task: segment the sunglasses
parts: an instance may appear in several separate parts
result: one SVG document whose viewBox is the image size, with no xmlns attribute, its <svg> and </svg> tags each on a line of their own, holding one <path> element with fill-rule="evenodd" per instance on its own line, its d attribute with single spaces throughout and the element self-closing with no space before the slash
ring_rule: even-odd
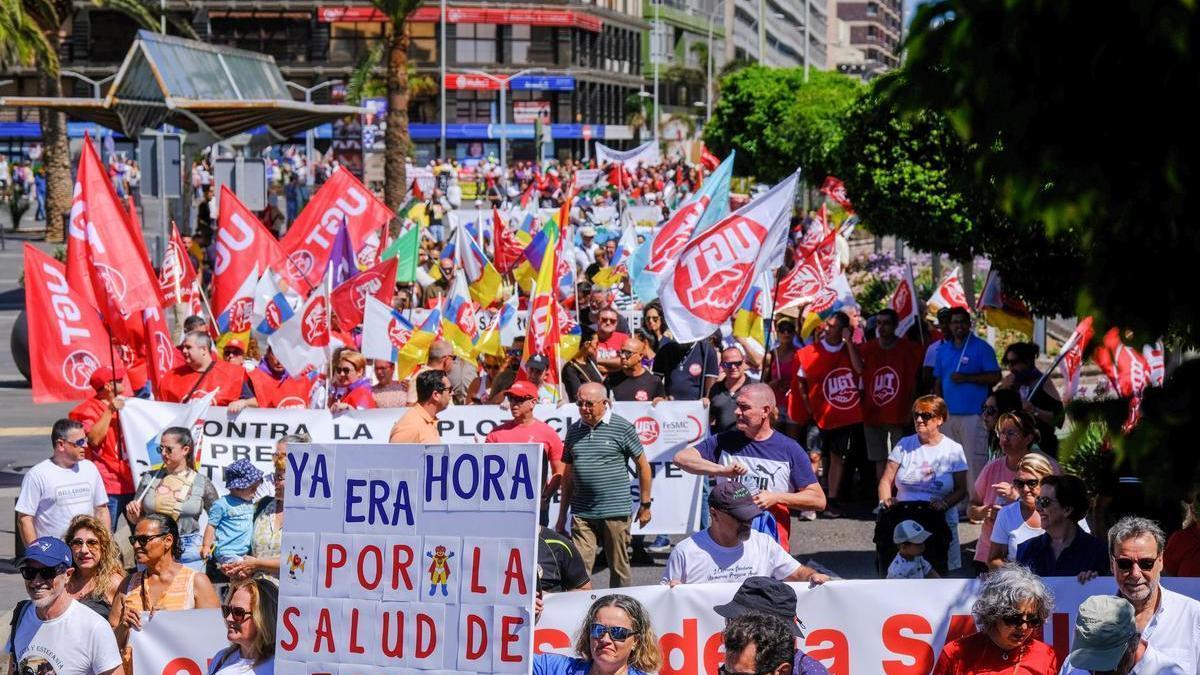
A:
<svg viewBox="0 0 1200 675">
<path fill-rule="evenodd" d="M 53 567 L 27 567 L 20 568 L 20 575 L 27 581 L 32 581 L 36 579 L 43 581 L 49 581 L 53 579 L 64 572 L 66 568 L 61 566 Z"/>
<path fill-rule="evenodd" d="M 634 355 L 635 352 L 628 350 L 619 350 L 618 354 L 619 354 L 621 358 L 628 358 Z"/>
<path fill-rule="evenodd" d="M 86 447 L 87 443 L 86 436 L 81 438 L 74 441 L 70 441 L 65 439 L 61 439 L 63 443 L 81 448 Z"/>
<path fill-rule="evenodd" d="M 150 535 L 133 535 L 128 538 L 130 545 L 136 547 L 145 547 L 149 542 L 159 538 L 167 536 L 167 532 Z"/>
<path fill-rule="evenodd" d="M 355 369 L 349 368 L 337 368 L 336 371 L 339 374 L 347 375 L 353 373 Z"/>
<path fill-rule="evenodd" d="M 1009 627 L 1016 627 L 1025 624 L 1033 628 L 1039 627 L 1044 623 L 1044 619 L 1036 615 L 1013 614 L 1002 617 L 1002 621 Z"/>
<path fill-rule="evenodd" d="M 613 324 L 617 323 L 617 319 L 613 318 L 600 318 L 599 323 L 609 324 Z"/>
<path fill-rule="evenodd" d="M 590 408 L 604 403 L 607 401 L 593 401 L 580 399 L 577 403 L 577 406 L 582 409 L 583 408 Z"/>
<path fill-rule="evenodd" d="M 935 413 L 929 412 L 917 412 L 913 413 L 913 418 L 924 422 L 928 422 L 936 417 Z"/>
<path fill-rule="evenodd" d="M 1115 559 L 1116 567 L 1123 572 L 1128 572 L 1132 570 L 1135 564 L 1143 571 L 1151 571 L 1157 562 L 1158 558 L 1142 558 L 1136 559 L 1125 557 L 1120 557 Z"/>
<path fill-rule="evenodd" d="M 984 406 L 981 411 L 983 415 L 996 415 L 999 411 L 997 407 L 993 406 Z"/>
<path fill-rule="evenodd" d="M 1041 483 L 1040 479 L 1035 478 L 1026 480 L 1022 479 L 1014 479 L 1011 484 L 1019 490 L 1027 488 L 1032 489 L 1037 488 Z"/>
<path fill-rule="evenodd" d="M 661 317 L 656 315 L 648 315 L 644 318 L 647 322 L 652 321 L 661 321 Z"/>
<path fill-rule="evenodd" d="M 222 605 L 220 609 L 223 617 L 228 618 L 232 615 L 233 620 L 238 623 L 241 623 L 252 616 L 252 611 L 244 608 L 227 605 Z"/>
<path fill-rule="evenodd" d="M 1039 496 L 1035 501 L 1036 507 L 1044 509 L 1054 503 L 1055 503 L 1055 499 L 1045 496 Z"/>
<path fill-rule="evenodd" d="M 592 639 L 600 640 L 607 633 L 614 642 L 622 642 L 626 640 L 634 634 L 634 629 L 617 626 L 609 626 L 599 623 L 593 623 L 590 630 L 590 635 Z"/>
<path fill-rule="evenodd" d="M 533 398 L 517 396 L 510 395 L 506 397 L 509 402 L 513 405 L 519 405 L 529 401 L 535 400 Z"/>
<path fill-rule="evenodd" d="M 721 367 L 726 370 L 731 370 L 743 366 L 744 361 L 726 361 L 721 363 Z"/>
<path fill-rule="evenodd" d="M 90 539 L 74 538 L 69 542 L 69 546 L 73 548 L 85 547 L 92 548 L 97 548 L 101 543 L 96 539 Z"/>
</svg>

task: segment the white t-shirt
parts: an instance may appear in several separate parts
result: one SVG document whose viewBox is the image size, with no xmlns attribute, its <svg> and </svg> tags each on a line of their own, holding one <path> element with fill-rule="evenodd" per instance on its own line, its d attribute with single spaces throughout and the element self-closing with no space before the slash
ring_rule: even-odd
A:
<svg viewBox="0 0 1200 675">
<path fill-rule="evenodd" d="M 664 585 L 674 580 L 687 584 L 718 582 L 740 582 L 752 576 L 765 576 L 780 580 L 784 579 L 795 572 L 802 564 L 789 555 L 775 539 L 761 532 L 751 531 L 749 539 L 740 545 L 728 548 L 717 545 L 706 529 L 678 543 L 670 554 L 661 581 Z"/>
<path fill-rule="evenodd" d="M 208 675 L 274 675 L 274 659 L 269 659 L 255 666 L 252 660 L 243 658 L 237 654 L 229 654 L 230 649 L 237 648 L 226 648 L 218 652 L 209 663 Z"/>
<path fill-rule="evenodd" d="M 107 504 L 108 498 L 101 476 L 93 463 L 88 460 L 82 460 L 71 469 L 61 467 L 47 458 L 34 466 L 24 477 L 15 508 L 16 512 L 33 516 L 36 536 L 46 536 L 63 537 L 72 519 L 79 514 L 92 515 L 96 507 Z"/>
<path fill-rule="evenodd" d="M 39 620 L 32 602 L 27 606 L 17 628 L 15 642 L 19 674 L 23 667 L 36 674 L 42 664 L 49 663 L 55 675 L 89 675 L 106 672 L 120 666 L 122 661 L 112 629 L 104 618 L 79 602 L 72 601 L 63 614 L 49 621 Z M 5 647 L 10 648 L 14 639 Z"/>
<path fill-rule="evenodd" d="M 918 436 L 914 434 L 901 439 L 889 454 L 888 460 L 899 465 L 895 480 L 898 501 L 931 501 L 947 497 L 954 489 L 953 473 L 969 470 L 962 446 L 947 436 L 935 445 L 927 446 L 922 444 Z"/>
<path fill-rule="evenodd" d="M 993 543 L 1009 545 L 1006 560 L 1015 560 L 1019 545 L 1044 533 L 1044 529 L 1031 527 L 1026 521 L 1020 510 L 1020 502 L 1013 502 L 1001 508 L 997 514 L 990 538 Z M 1091 533 L 1085 518 L 1078 522 L 1084 531 Z"/>
<path fill-rule="evenodd" d="M 932 565 L 921 556 L 917 556 L 911 560 L 907 560 L 898 553 L 889 566 L 886 578 L 891 579 L 925 579 L 932 570 Z"/>
</svg>

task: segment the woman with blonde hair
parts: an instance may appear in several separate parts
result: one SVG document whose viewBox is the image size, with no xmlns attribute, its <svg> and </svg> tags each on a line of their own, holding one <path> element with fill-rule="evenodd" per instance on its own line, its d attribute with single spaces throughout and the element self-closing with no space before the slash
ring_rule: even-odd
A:
<svg viewBox="0 0 1200 675">
<path fill-rule="evenodd" d="M 334 362 L 333 378 L 329 398 L 329 411 L 338 412 L 353 409 L 374 409 L 376 405 L 370 381 L 366 375 L 367 360 L 364 355 L 354 350 L 344 349 L 338 353 Z"/>
<path fill-rule="evenodd" d="M 995 523 L 991 533 L 988 564 L 991 571 L 1000 568 L 1004 563 L 1015 559 L 1018 545 L 1043 533 L 1041 519 L 1036 507 L 1042 480 L 1056 473 L 1056 467 L 1047 456 L 1037 453 L 1030 453 L 1021 458 L 1012 484 L 1018 495 L 1016 500 L 1000 509 L 995 518 Z M 1003 419 L 997 426 L 1002 432 L 1007 427 Z"/>
<path fill-rule="evenodd" d="M 657 672 L 662 664 L 662 657 L 658 644 L 658 638 L 652 628 L 649 613 L 637 600 L 627 595 L 614 594 L 598 598 L 590 607 L 577 635 L 574 648 L 577 656 L 573 657 L 550 653 L 535 655 L 532 671 L 534 675 L 573 675 L 585 673 L 592 675 L 644 675 Z"/>
<path fill-rule="evenodd" d="M 229 646 L 217 652 L 209 662 L 208 675 L 272 675 L 274 671 L 274 662 L 278 597 L 278 591 L 274 581 L 261 578 L 236 581 L 230 586 L 227 603 L 220 607 L 226 626 Z"/>
<path fill-rule="evenodd" d="M 64 538 L 71 550 L 76 570 L 67 583 L 66 590 L 75 599 L 107 619 L 111 610 L 111 605 L 124 574 L 119 558 L 119 553 L 107 526 L 91 515 L 78 515 L 71 522 Z"/>
</svg>

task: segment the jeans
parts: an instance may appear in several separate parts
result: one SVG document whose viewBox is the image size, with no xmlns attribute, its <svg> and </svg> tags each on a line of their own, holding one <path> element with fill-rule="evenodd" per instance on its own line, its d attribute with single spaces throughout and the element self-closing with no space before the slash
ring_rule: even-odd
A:
<svg viewBox="0 0 1200 675">
<path fill-rule="evenodd" d="M 114 533 L 117 527 L 118 518 L 124 514 L 125 507 L 132 501 L 133 493 L 109 495 L 107 505 L 110 516 L 110 528 Z M 133 529 L 132 522 L 129 529 Z M 127 524 L 129 518 L 126 516 Z"/>
<path fill-rule="evenodd" d="M 445 239 L 445 226 L 439 223 L 440 224 L 430 224 L 429 229 L 430 235 L 439 243 L 444 243 Z"/>
<path fill-rule="evenodd" d="M 183 551 L 179 561 L 199 571 L 204 571 L 205 567 L 200 555 L 200 549 L 202 541 L 202 533 L 198 531 L 190 534 L 182 534 L 180 538 Z"/>
</svg>

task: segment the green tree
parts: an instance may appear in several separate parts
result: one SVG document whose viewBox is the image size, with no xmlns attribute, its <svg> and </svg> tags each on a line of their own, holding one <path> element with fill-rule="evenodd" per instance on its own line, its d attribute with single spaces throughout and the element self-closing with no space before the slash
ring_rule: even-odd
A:
<svg viewBox="0 0 1200 675">
<path fill-rule="evenodd" d="M 982 149 L 959 139 L 944 116 L 925 109 L 905 116 L 877 92 L 896 86 L 897 74 L 877 81 L 874 90 L 857 101 L 837 128 L 844 133 L 833 154 L 832 172 L 843 179 L 865 226 L 877 235 L 896 235 L 917 250 L 947 254 L 958 261 L 981 255 L 989 257 L 1008 290 L 1025 300 L 1033 310 L 1044 315 L 1069 314 L 1073 309 L 1081 255 L 1071 231 L 1050 238 L 1039 225 L 1022 226 L 998 211 L 990 182 L 977 180 L 971 170 Z"/>
<path fill-rule="evenodd" d="M 719 156 L 737 150 L 736 170 L 742 175 L 753 175 L 760 181 L 772 183 L 784 178 L 801 166 L 810 180 L 821 180 L 826 173 L 828 152 L 838 144 L 839 122 L 845 111 L 861 93 L 861 85 L 850 78 L 836 73 L 812 71 L 808 83 L 804 82 L 803 68 L 777 69 L 750 65 L 722 77 L 720 88 L 721 93 L 704 133 L 706 145 Z"/>
<path fill-rule="evenodd" d="M 411 154 L 411 140 L 408 129 L 409 78 L 408 63 L 409 38 L 405 23 L 408 15 L 420 4 L 420 0 L 372 0 L 372 4 L 389 18 L 386 40 L 387 124 L 385 135 L 385 180 L 384 201 L 391 210 L 399 210 L 408 188 L 405 164 L 406 158 Z"/>
<path fill-rule="evenodd" d="M 1186 102 L 1200 92 L 1200 54 L 1194 38 L 1200 34 L 1200 7 L 1190 0 L 1117 0 L 1102 5 L 1034 0 L 944 0 L 922 8 L 912 23 L 904 84 L 887 93 L 905 111 L 935 110 L 949 118 L 958 137 L 968 143 L 998 144 L 967 167 L 977 180 L 994 182 L 998 206 L 1010 219 L 1043 223 L 1048 232 L 1074 231 L 1083 252 L 1076 306 L 1078 313 L 1094 315 L 1100 327 L 1115 325 L 1134 330 L 1127 342 L 1134 345 L 1167 333 L 1183 344 L 1195 345 L 1200 334 L 1200 300 L 1189 272 L 1200 249 L 1198 201 L 1194 194 L 1198 165 L 1194 151 L 1200 131 Z M 1200 364 L 1188 363 L 1176 370 L 1166 389 L 1148 394 L 1142 407 L 1144 419 L 1131 436 L 1116 438 L 1118 449 L 1131 452 L 1136 468 L 1156 484 L 1158 495 L 1177 496 L 1197 482 L 1200 457 L 1193 448 L 1200 425 Z"/>
</svg>

